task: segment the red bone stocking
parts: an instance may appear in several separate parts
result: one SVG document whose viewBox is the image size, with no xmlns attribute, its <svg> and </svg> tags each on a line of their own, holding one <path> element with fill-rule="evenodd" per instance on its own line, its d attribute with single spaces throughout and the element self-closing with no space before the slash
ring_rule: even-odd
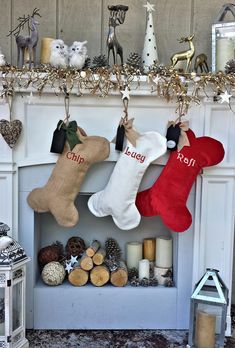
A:
<svg viewBox="0 0 235 348">
<path fill-rule="evenodd" d="M 136 205 L 139 211 L 142 216 L 151 216 L 160 215 L 165 225 L 175 232 L 182 232 L 189 228 L 192 222 L 192 218 L 190 213 L 186 206 L 186 202 L 192 186 L 197 176 L 204 167 L 215 165 L 222 161 L 224 156 L 224 150 L 222 144 L 218 141 L 212 138 L 204 136 L 196 138 L 192 130 L 187 130 L 187 135 L 191 146 L 185 146 L 179 151 L 173 151 L 166 165 L 161 174 L 152 187 L 144 191 L 138 193 L 136 201 Z"/>
</svg>

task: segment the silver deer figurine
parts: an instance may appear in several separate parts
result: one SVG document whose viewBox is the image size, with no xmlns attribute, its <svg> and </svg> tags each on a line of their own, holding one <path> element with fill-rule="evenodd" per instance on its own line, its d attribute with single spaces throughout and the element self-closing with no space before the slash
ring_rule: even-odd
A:
<svg viewBox="0 0 235 348">
<path fill-rule="evenodd" d="M 189 69 L 193 58 L 195 53 L 195 49 L 194 45 L 192 41 L 194 37 L 194 33 L 193 35 L 187 37 L 183 37 L 179 40 L 179 43 L 188 42 L 190 47 L 189 48 L 188 50 L 179 52 L 174 54 L 171 58 L 172 66 L 171 65 L 172 69 L 178 62 L 182 60 L 186 60 L 187 62 L 185 72 L 188 72 Z"/>
<path fill-rule="evenodd" d="M 128 6 L 122 5 L 115 5 L 111 6 L 107 6 L 110 12 L 109 23 L 109 28 L 107 40 L 108 54 L 108 62 L 109 64 L 110 51 L 112 51 L 113 57 L 113 63 L 116 64 L 117 62 L 117 56 L 119 55 L 121 62 L 122 65 L 123 63 L 123 49 L 119 42 L 118 42 L 115 31 L 117 26 L 124 23 L 125 19 L 126 11 L 128 10 Z"/>
<path fill-rule="evenodd" d="M 20 68 L 24 65 L 25 55 L 25 50 L 28 49 L 29 55 L 29 67 L 30 69 L 33 61 L 34 67 L 36 64 L 36 48 L 38 41 L 38 33 L 37 26 L 39 23 L 35 20 L 35 16 L 37 16 L 42 17 L 39 13 L 39 9 L 35 8 L 32 13 L 32 15 L 25 16 L 21 17 L 18 18 L 19 23 L 17 27 L 11 31 L 10 32 L 8 36 L 12 34 L 14 34 L 16 40 L 17 46 L 17 64 Z M 21 30 L 23 29 L 26 23 L 28 24 L 29 34 L 28 36 L 19 35 Z"/>
</svg>

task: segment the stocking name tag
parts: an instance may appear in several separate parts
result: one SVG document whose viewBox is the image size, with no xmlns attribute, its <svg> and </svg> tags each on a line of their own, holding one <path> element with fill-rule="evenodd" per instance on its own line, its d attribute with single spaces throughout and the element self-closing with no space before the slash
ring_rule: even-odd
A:
<svg viewBox="0 0 235 348">
<path fill-rule="evenodd" d="M 65 145 L 66 139 L 66 130 L 61 127 L 62 128 L 57 127 L 59 126 L 59 123 L 53 134 L 53 137 L 50 152 L 55 153 L 61 154 L 63 151 Z"/>
</svg>

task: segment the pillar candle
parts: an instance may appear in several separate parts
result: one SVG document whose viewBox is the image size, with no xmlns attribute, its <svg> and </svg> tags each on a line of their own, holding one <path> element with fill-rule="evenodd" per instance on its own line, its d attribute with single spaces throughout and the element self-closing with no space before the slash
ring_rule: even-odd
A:
<svg viewBox="0 0 235 348">
<path fill-rule="evenodd" d="M 215 334 L 216 320 L 216 316 L 202 311 L 198 311 L 196 315 L 196 320 L 195 337 L 195 341 L 197 348 L 214 348 L 215 346 Z"/>
<path fill-rule="evenodd" d="M 217 71 L 221 70 L 223 71 L 225 70 L 225 66 L 228 61 L 232 59 L 234 59 L 234 42 L 232 39 L 228 38 L 221 38 L 216 41 L 216 69 Z"/>
<path fill-rule="evenodd" d="M 51 42 L 55 39 L 51 38 L 42 38 L 41 41 L 41 47 L 40 58 L 40 62 L 41 64 L 45 64 L 49 63 L 49 61 L 51 53 Z"/>
<path fill-rule="evenodd" d="M 128 269 L 132 268 L 136 268 L 138 269 L 139 264 L 139 260 L 143 259 L 142 258 L 142 243 L 138 242 L 129 242 L 126 244 L 127 250 L 127 265 Z"/>
<path fill-rule="evenodd" d="M 154 279 L 155 277 L 158 281 L 158 284 L 161 285 L 165 285 L 165 281 L 169 279 L 172 279 L 172 268 L 166 268 L 156 267 L 155 265 L 154 270 Z"/>
<path fill-rule="evenodd" d="M 148 259 L 149 261 L 153 261 L 155 260 L 155 256 L 156 250 L 155 252 L 156 246 L 156 239 L 154 238 L 148 238 L 144 239 L 143 249 L 144 255 L 143 254 L 144 259 Z"/>
<path fill-rule="evenodd" d="M 149 260 L 145 259 L 143 259 L 139 261 L 139 279 L 141 279 L 145 278 L 149 279 L 150 267 Z"/>
<path fill-rule="evenodd" d="M 167 268 L 171 268 L 172 266 L 172 238 L 163 237 L 160 237 L 156 238 L 156 254 L 155 263 L 157 267 Z"/>
</svg>

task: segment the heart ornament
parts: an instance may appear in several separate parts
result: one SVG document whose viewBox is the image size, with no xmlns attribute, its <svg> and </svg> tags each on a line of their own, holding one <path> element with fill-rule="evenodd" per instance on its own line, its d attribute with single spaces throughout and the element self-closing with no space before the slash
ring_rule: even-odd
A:
<svg viewBox="0 0 235 348">
<path fill-rule="evenodd" d="M 21 121 L 19 120 L 8 121 L 8 120 L 3 119 L 1 120 L 0 121 L 0 133 L 3 137 L 6 142 L 9 146 L 11 148 L 13 148 L 17 142 L 20 136 L 23 126 Z"/>
</svg>

